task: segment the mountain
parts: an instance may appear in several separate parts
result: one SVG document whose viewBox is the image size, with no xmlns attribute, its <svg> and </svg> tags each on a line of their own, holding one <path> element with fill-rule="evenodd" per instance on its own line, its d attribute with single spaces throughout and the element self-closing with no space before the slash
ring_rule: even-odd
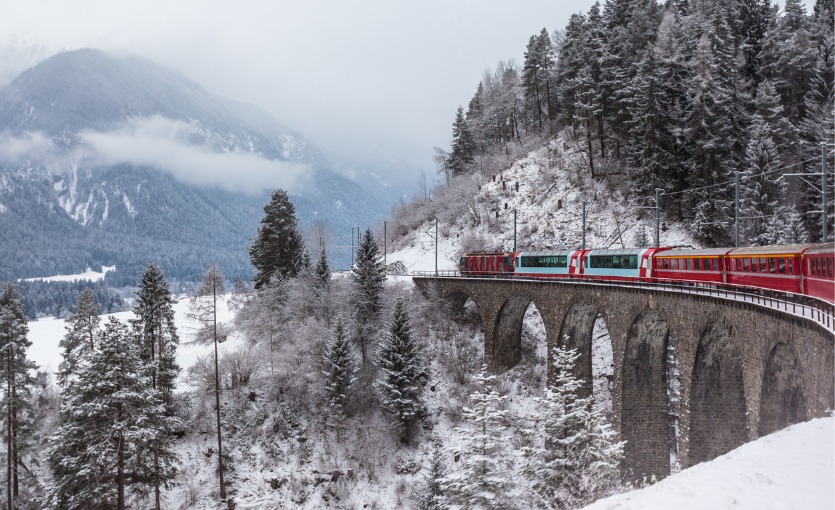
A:
<svg viewBox="0 0 835 510">
<path fill-rule="evenodd" d="M 386 212 L 383 200 L 357 183 L 329 169 L 322 152 L 300 135 L 254 106 L 215 96 L 184 76 L 138 58 L 117 58 L 96 50 L 86 49 L 58 54 L 24 72 L 0 91 L 0 280 L 80 271 L 88 266 L 117 265 L 116 282 L 131 283 L 148 261 L 156 260 L 171 279 L 195 279 L 209 262 L 218 262 L 230 277 L 250 278 L 251 272 L 247 248 L 255 233 L 270 191 L 279 186 L 288 188 L 303 229 L 317 219 L 324 221 L 334 235 L 342 235 L 355 225 L 372 225 Z M 351 257 L 349 253 L 332 252 L 336 265 Z"/>
</svg>

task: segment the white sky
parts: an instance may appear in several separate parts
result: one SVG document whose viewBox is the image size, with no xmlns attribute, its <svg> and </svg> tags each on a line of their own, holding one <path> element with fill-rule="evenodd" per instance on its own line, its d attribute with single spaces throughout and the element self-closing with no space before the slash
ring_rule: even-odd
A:
<svg viewBox="0 0 835 510">
<path fill-rule="evenodd" d="M 259 105 L 285 124 L 320 142 L 343 146 L 378 144 L 395 151 L 404 145 L 424 155 L 428 166 L 433 145 L 446 146 L 451 136 L 451 126 L 457 105 L 467 105 L 486 67 L 492 69 L 499 60 L 515 58 L 520 64 L 528 38 L 543 29 L 563 28 L 572 12 L 587 11 L 592 0 L 563 1 L 535 0 L 516 2 L 486 0 L 401 2 L 388 0 L 339 1 L 181 0 L 130 2 L 103 0 L 2 0 L 0 46 L 45 45 L 48 52 L 86 47 L 137 54 L 181 72 L 211 92 Z M 0 62 L 7 67 L 2 74 L 9 74 L 11 64 Z"/>
<path fill-rule="evenodd" d="M 57 50 L 90 47 L 142 56 L 181 72 L 214 93 L 255 104 L 273 114 L 279 121 L 313 139 L 324 149 L 388 152 L 431 174 L 431 147 L 448 146 L 455 109 L 469 101 L 485 69 L 492 69 L 499 60 L 513 58 L 520 64 L 528 38 L 545 27 L 550 32 L 564 27 L 572 12 L 587 12 L 593 0 L 524 0 L 517 2 L 490 0 L 422 0 L 415 2 L 384 0 L 340 1 L 241 0 L 234 2 L 215 0 L 165 0 L 123 1 L 101 0 L 0 0 L 0 59 L 0 78 L 10 79 L 18 71 L 2 48 L 44 45 L 41 57 Z"/>
</svg>

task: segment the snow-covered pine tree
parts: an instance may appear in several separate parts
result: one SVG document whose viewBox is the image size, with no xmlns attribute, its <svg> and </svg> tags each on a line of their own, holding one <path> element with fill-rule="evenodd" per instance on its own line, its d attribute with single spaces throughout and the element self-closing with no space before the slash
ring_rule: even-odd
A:
<svg viewBox="0 0 835 510">
<path fill-rule="evenodd" d="M 179 368 L 176 362 L 176 350 L 179 343 L 179 339 L 174 321 L 173 300 L 170 293 L 169 285 L 162 272 L 155 264 L 151 263 L 146 268 L 141 277 L 137 295 L 137 303 L 133 311 L 137 318 L 133 320 L 134 327 L 139 339 L 140 355 L 148 374 L 151 388 L 159 392 L 165 407 L 165 413 L 157 418 L 173 417 L 174 413 L 173 393 Z M 158 463 L 165 460 L 155 458 L 157 471 L 149 475 L 153 478 L 154 484 L 156 510 L 161 510 L 160 485 L 165 483 L 165 465 Z M 173 439 L 169 437 L 155 436 L 156 445 L 146 447 L 152 452 L 165 451 L 165 444 Z"/>
<path fill-rule="evenodd" d="M 442 480 L 441 489 L 446 496 L 449 507 L 456 509 L 499 509 L 514 508 L 516 503 L 509 494 L 516 483 L 504 448 L 508 441 L 503 423 L 508 411 L 499 409 L 499 405 L 507 397 L 499 395 L 493 388 L 497 377 L 493 375 L 488 375 L 486 365 L 483 365 L 479 373 L 472 378 L 477 388 L 469 397 L 469 405 L 463 409 L 463 417 L 469 426 L 455 429 L 460 438 L 460 446 L 451 449 L 451 453 L 459 459 L 460 466 L 446 475 Z"/>
<path fill-rule="evenodd" d="M 28 442 L 31 431 L 33 377 L 32 372 L 37 368 L 36 364 L 27 358 L 27 350 L 33 344 L 28 339 L 28 323 L 24 310 L 23 300 L 16 286 L 5 283 L 0 294 L 0 381 L 2 381 L 2 400 L 0 404 L 6 447 L 6 478 L 7 508 L 13 508 L 20 494 L 20 473 L 23 457 L 29 446 Z"/>
<path fill-rule="evenodd" d="M 411 436 L 414 423 L 424 412 L 422 397 L 423 388 L 422 384 L 427 375 L 425 366 L 420 354 L 417 343 L 413 336 L 410 319 L 402 296 L 397 296 L 392 318 L 376 356 L 375 360 L 381 371 L 381 377 L 375 384 L 381 395 L 381 407 L 393 416 L 402 442 L 407 443 Z"/>
<path fill-rule="evenodd" d="M 443 489 L 443 480 L 447 472 L 443 456 L 442 441 L 436 437 L 430 440 L 428 446 L 428 463 L 424 471 L 423 481 L 414 496 L 415 506 L 416 510 L 445 510 L 447 507 Z"/>
<path fill-rule="evenodd" d="M 547 389 L 544 397 L 538 400 L 536 415 L 542 422 L 542 428 L 531 431 L 533 437 L 537 438 L 537 444 L 524 450 L 524 470 L 537 499 L 537 507 L 558 509 L 577 508 L 612 492 L 619 482 L 619 464 L 623 454 L 624 442 L 615 442 L 615 435 L 605 420 L 602 411 L 594 406 L 594 397 L 590 395 L 584 398 L 577 397 L 583 383 L 573 375 L 573 368 L 580 355 L 577 351 L 558 348 L 554 353 L 553 360 L 556 377 L 554 383 Z"/>
<path fill-rule="evenodd" d="M 453 124 L 453 135 L 450 159 L 449 163 L 452 175 L 457 176 L 466 173 L 470 164 L 473 160 L 476 150 L 476 148 L 471 131 L 464 116 L 463 107 L 459 107 L 457 111 L 455 121 Z"/>
<path fill-rule="evenodd" d="M 164 401 L 172 414 L 174 387 L 179 368 L 176 362 L 176 350 L 179 343 L 179 339 L 174 321 L 173 300 L 170 293 L 169 285 L 159 267 L 150 262 L 142 274 L 137 292 L 136 306 L 132 309 L 137 318 L 132 321 L 139 335 L 140 355 L 148 367 L 152 387 L 162 393 Z"/>
<path fill-rule="evenodd" d="M 96 331 L 100 322 L 98 306 L 90 289 L 86 287 L 80 295 L 73 314 L 68 317 L 65 321 L 66 334 L 58 344 L 62 349 L 62 360 L 57 375 L 58 386 L 65 387 L 68 378 L 73 376 L 80 359 L 88 352 L 92 351 L 95 347 L 94 340 Z"/>
<path fill-rule="evenodd" d="M 341 315 L 337 320 L 333 335 L 326 345 L 324 356 L 324 365 L 325 385 L 329 398 L 329 406 L 338 414 L 344 414 L 349 403 L 350 391 L 356 380 L 355 374 L 357 369 L 354 365 L 354 356 L 351 343 L 344 330 L 344 325 Z"/>
<path fill-rule="evenodd" d="M 768 228 L 770 221 L 776 221 L 780 224 L 777 230 L 787 229 L 787 221 L 777 214 L 780 209 L 780 201 L 786 196 L 785 184 L 780 180 L 781 174 L 775 171 L 783 165 L 774 144 L 769 126 L 760 115 L 755 114 L 752 118 L 749 140 L 740 185 L 740 211 L 741 235 L 747 244 L 756 245 L 767 245 L 776 243 L 776 239 L 772 238 L 773 231 Z"/>
<path fill-rule="evenodd" d="M 249 248 L 250 257 L 253 265 L 257 271 L 254 280 L 255 288 L 259 289 L 270 281 L 271 277 L 276 274 L 284 278 L 296 276 L 301 270 L 304 259 L 304 242 L 297 225 L 295 208 L 290 201 L 286 191 L 279 188 L 272 192 L 270 201 L 264 208 L 265 215 L 262 219 L 257 236 L 253 240 Z"/>
<path fill-rule="evenodd" d="M 381 270 L 379 247 L 375 238 L 370 229 L 366 229 L 357 249 L 356 261 L 351 273 L 353 284 L 352 297 L 356 330 L 356 338 L 360 346 L 363 364 L 367 363 L 367 351 L 371 338 L 377 330 L 380 319 L 381 305 L 381 296 L 385 277 Z"/>
<path fill-rule="evenodd" d="M 331 283 L 332 274 L 329 265 L 327 257 L 326 247 L 322 246 L 319 257 L 314 270 L 313 285 L 318 298 L 328 293 Z"/>
<path fill-rule="evenodd" d="M 99 334 L 95 350 L 87 354 L 78 365 L 77 378 L 66 387 L 61 398 L 61 426 L 50 442 L 48 457 L 53 470 L 54 480 L 47 497 L 48 506 L 56 508 L 105 508 L 126 509 L 126 489 L 145 495 L 153 487 L 170 483 L 176 473 L 172 430 L 179 425 L 179 419 L 167 416 L 162 394 L 150 386 L 147 375 L 148 371 L 139 354 L 139 349 L 128 326 L 111 317 Z"/>
</svg>

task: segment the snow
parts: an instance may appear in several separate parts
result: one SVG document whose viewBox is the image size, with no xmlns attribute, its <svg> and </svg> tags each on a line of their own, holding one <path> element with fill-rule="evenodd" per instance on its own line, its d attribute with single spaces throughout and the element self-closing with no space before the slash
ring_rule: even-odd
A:
<svg viewBox="0 0 835 510">
<path fill-rule="evenodd" d="M 798 424 L 746 444 L 711 461 L 694 466 L 646 488 L 604 499 L 586 507 L 586 510 L 619 510 L 623 509 L 666 510 L 673 508 L 677 510 L 728 509 L 742 510 L 835 509 L 835 418 L 827 417 Z"/>
<path fill-rule="evenodd" d="M 90 268 L 86 268 L 85 272 L 67 275 L 59 275 L 48 277 L 39 277 L 22 279 L 19 281 L 33 281 L 56 282 L 65 282 L 88 281 L 95 282 L 103 279 L 107 273 L 116 269 L 116 266 L 101 266 L 101 272 L 94 271 Z"/>
<path fill-rule="evenodd" d="M 28 352 L 29 358 L 38 364 L 39 370 L 56 372 L 61 361 L 60 341 L 66 332 L 64 319 L 44 318 L 29 322 L 28 339 L 33 343 Z M 187 316 L 190 300 L 186 297 L 179 297 L 174 304 L 175 321 L 180 339 L 180 344 L 177 350 L 177 363 L 182 368 L 181 379 L 200 357 L 213 354 L 213 344 L 198 344 L 191 341 L 197 329 L 198 324 Z M 228 306 L 228 294 L 218 300 L 218 323 L 232 321 L 233 313 Z M 239 348 L 244 343 L 239 335 L 233 335 L 219 346 L 219 355 Z M 136 318 L 132 311 L 101 315 L 102 323 L 112 316 L 123 322 Z M 177 389 L 186 390 L 181 383 Z"/>
</svg>

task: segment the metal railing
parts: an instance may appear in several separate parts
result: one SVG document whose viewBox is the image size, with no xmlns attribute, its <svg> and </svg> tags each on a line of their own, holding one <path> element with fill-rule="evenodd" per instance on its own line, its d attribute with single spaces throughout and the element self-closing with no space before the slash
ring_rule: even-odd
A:
<svg viewBox="0 0 835 510">
<path fill-rule="evenodd" d="M 768 309 L 784 312 L 793 316 L 803 318 L 823 327 L 830 332 L 835 333 L 835 304 L 814 297 L 782 291 L 730 284 L 720 284 L 702 281 L 660 280 L 653 282 L 622 280 L 609 280 L 597 278 L 592 279 L 567 277 L 563 275 L 533 278 L 525 276 L 517 276 L 511 273 L 505 274 L 462 275 L 458 270 L 445 270 L 443 271 L 417 271 L 411 273 L 412 277 L 477 280 L 501 280 L 517 282 L 545 282 L 562 285 L 581 285 L 613 288 L 642 289 L 660 292 L 704 296 L 735 302 L 742 302 L 756 305 Z"/>
</svg>

